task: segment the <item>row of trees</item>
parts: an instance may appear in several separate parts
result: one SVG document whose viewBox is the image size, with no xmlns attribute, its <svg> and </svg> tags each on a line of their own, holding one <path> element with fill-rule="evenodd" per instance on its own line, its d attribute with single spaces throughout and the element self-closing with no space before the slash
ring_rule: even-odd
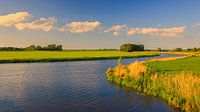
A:
<svg viewBox="0 0 200 112">
<path fill-rule="evenodd" d="M 62 45 L 50 44 L 48 45 L 43 47 L 38 45 L 37 46 L 33 45 L 30 46 L 25 48 L 26 51 L 62 51 Z"/>
<path fill-rule="evenodd" d="M 195 51 L 200 51 L 200 48 L 193 47 L 195 48 L 188 48 L 187 51 L 192 51 L 197 52 Z"/>
<path fill-rule="evenodd" d="M 120 46 L 120 51 L 130 52 L 135 51 L 144 51 L 144 45 L 142 44 L 133 44 L 127 43 L 129 44 L 124 44 Z"/>
<path fill-rule="evenodd" d="M 120 46 L 120 51 L 130 52 L 137 51 L 162 51 L 166 52 L 171 51 L 175 51 L 179 52 L 182 51 L 189 52 L 193 52 L 200 51 L 200 48 L 195 48 L 197 47 L 185 49 L 180 48 L 176 48 L 172 50 L 166 49 L 157 48 L 157 50 L 152 50 L 144 49 L 144 45 L 142 44 L 133 44 L 127 43 L 129 44 L 124 44 Z"/>
<path fill-rule="evenodd" d="M 62 51 L 62 45 L 50 44 L 48 45 L 43 47 L 38 45 L 37 46 L 35 45 L 30 45 L 29 47 L 23 48 L 8 47 L 0 47 L 0 51 Z"/>
<path fill-rule="evenodd" d="M 25 48 L 21 48 L 11 47 L 0 47 L 0 51 L 23 51 L 24 49 Z"/>
<path fill-rule="evenodd" d="M 157 48 L 157 51 L 174 51 L 181 52 L 179 51 L 184 51 L 188 52 L 186 51 L 193 52 L 200 51 L 200 48 L 197 48 L 195 47 L 193 48 L 184 49 L 180 48 L 176 48 L 173 50 L 162 50 L 161 48 Z"/>
</svg>

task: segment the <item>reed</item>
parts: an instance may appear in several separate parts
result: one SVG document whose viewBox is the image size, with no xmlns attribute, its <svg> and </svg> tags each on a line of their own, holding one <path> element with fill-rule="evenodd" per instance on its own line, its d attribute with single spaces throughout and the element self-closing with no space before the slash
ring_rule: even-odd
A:
<svg viewBox="0 0 200 112">
<path fill-rule="evenodd" d="M 130 64 L 125 66 L 126 65 L 117 66 L 113 68 L 109 68 L 107 71 L 107 78 L 108 80 L 119 84 L 125 86 L 130 87 L 137 90 L 138 91 L 155 96 L 159 96 L 166 100 L 169 104 L 180 109 L 181 110 L 189 112 L 195 112 L 200 111 L 200 76 L 192 71 L 182 71 L 174 73 L 165 73 L 157 72 L 156 70 L 152 69 L 149 63 L 137 62 L 135 62 Z"/>
</svg>

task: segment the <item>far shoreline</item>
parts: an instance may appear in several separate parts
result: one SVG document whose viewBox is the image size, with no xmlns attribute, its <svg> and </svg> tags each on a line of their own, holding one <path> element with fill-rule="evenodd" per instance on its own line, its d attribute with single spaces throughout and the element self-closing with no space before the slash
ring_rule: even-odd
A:
<svg viewBox="0 0 200 112">
<path fill-rule="evenodd" d="M 110 60 L 119 59 L 119 57 L 128 59 L 129 58 L 136 58 L 149 57 L 160 56 L 160 54 L 150 54 L 152 55 L 148 55 L 132 56 L 124 56 L 108 57 L 91 57 L 75 58 L 54 58 L 50 59 L 52 58 L 36 59 L 18 59 L 4 60 L 0 60 L 0 64 L 15 63 L 36 63 L 51 62 L 64 62 L 79 61 L 86 61 L 101 60 Z"/>
</svg>

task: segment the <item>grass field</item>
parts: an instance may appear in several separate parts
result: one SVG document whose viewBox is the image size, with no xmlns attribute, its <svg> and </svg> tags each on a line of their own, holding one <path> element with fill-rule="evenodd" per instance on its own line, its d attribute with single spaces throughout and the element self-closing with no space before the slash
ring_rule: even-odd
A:
<svg viewBox="0 0 200 112">
<path fill-rule="evenodd" d="M 168 61 L 155 61 L 148 63 L 150 68 L 153 70 L 156 70 L 158 72 L 173 73 L 177 73 L 177 72 L 179 73 L 185 71 L 189 72 L 188 71 L 194 72 L 200 74 L 200 57 L 186 57 L 186 58 L 174 60 Z"/>
<path fill-rule="evenodd" d="M 166 61 L 161 60 L 161 61 L 155 60 L 157 61 L 148 61 L 145 63 L 139 62 L 135 62 L 128 65 L 120 65 L 113 68 L 109 68 L 106 73 L 107 77 L 108 80 L 124 86 L 130 87 L 138 91 L 155 96 L 157 96 L 161 97 L 166 100 L 169 104 L 174 106 L 178 108 L 183 111 L 194 112 L 199 112 L 200 110 L 200 63 L 199 65 L 200 60 L 200 56 L 199 56 L 194 57 L 190 56 L 185 58 L 173 60 L 166 59 Z"/>
<path fill-rule="evenodd" d="M 154 56 L 159 54 L 148 52 L 136 52 L 132 53 L 116 51 L 0 51 L 0 63 L 4 63 L 21 62 L 44 62 L 59 61 L 63 61 L 82 60 L 86 60 L 105 59 L 115 59 L 121 57 L 127 58 L 138 57 Z"/>
</svg>

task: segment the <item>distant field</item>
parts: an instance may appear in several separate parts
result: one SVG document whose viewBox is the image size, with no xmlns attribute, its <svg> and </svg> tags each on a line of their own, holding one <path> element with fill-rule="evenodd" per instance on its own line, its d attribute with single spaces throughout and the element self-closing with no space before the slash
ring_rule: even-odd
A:
<svg viewBox="0 0 200 112">
<path fill-rule="evenodd" d="M 135 57 L 153 56 L 158 55 L 158 54 L 150 52 L 134 52 L 134 53 L 115 51 L 0 51 L 0 62 L 3 63 L 22 62 L 39 62 L 58 61 L 63 61 L 80 60 L 84 60 L 103 59 L 115 59 L 120 57 L 124 57 L 128 58 Z"/>
<path fill-rule="evenodd" d="M 150 68 L 159 72 L 166 72 L 170 73 L 186 71 L 196 72 L 200 74 L 200 57 L 189 57 L 181 59 L 180 59 L 168 61 L 154 61 L 149 63 L 149 66 L 152 67 Z"/>
</svg>

